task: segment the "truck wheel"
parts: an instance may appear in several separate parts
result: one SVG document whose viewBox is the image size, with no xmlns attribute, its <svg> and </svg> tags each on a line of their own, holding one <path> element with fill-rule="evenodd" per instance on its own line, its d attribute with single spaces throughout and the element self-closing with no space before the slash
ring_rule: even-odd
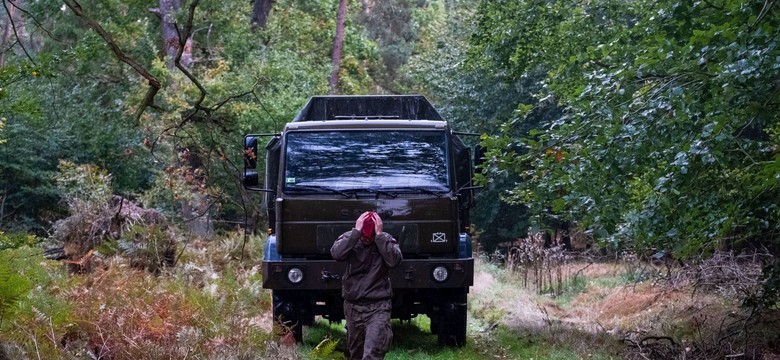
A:
<svg viewBox="0 0 780 360">
<path fill-rule="evenodd" d="M 452 298 L 444 301 L 441 311 L 441 317 L 438 322 L 438 340 L 439 344 L 452 347 L 461 347 L 465 345 L 466 341 L 467 317 L 467 311 L 466 292 L 463 290 Z"/>
<path fill-rule="evenodd" d="M 302 342 L 303 336 L 303 322 L 299 315 L 300 311 L 293 300 L 288 297 L 273 291 L 272 296 L 274 323 L 281 326 L 279 333 L 291 332 L 296 342 Z"/>
</svg>

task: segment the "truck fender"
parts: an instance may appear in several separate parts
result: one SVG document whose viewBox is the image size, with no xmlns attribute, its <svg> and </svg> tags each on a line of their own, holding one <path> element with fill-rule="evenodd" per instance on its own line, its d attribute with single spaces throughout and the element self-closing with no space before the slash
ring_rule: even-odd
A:
<svg viewBox="0 0 780 360">
<path fill-rule="evenodd" d="M 472 242 L 470 237 L 468 233 L 460 233 L 459 240 L 458 254 L 459 258 L 463 259 L 472 257 Z"/>
<path fill-rule="evenodd" d="M 264 254 L 263 261 L 277 261 L 281 260 L 281 257 L 277 251 L 277 240 L 275 234 L 270 234 L 266 240 L 264 248 Z"/>
</svg>

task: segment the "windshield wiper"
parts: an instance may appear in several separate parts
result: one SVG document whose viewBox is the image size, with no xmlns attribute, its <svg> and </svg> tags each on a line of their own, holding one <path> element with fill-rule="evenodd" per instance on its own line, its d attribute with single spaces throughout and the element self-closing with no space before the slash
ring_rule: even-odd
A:
<svg viewBox="0 0 780 360">
<path fill-rule="evenodd" d="M 412 191 L 420 193 L 423 193 L 431 195 L 435 195 L 436 197 L 440 197 L 443 195 L 447 193 L 447 191 L 439 191 L 431 190 L 426 188 L 418 187 L 399 187 L 397 188 L 393 188 L 394 191 Z"/>
<path fill-rule="evenodd" d="M 393 192 L 378 189 L 374 188 L 352 188 L 350 189 L 345 189 L 342 191 L 348 192 L 352 194 L 363 191 L 379 195 L 382 195 L 387 196 L 392 198 L 396 198 L 397 194 Z"/>
<path fill-rule="evenodd" d="M 379 195 L 383 195 L 388 196 L 392 198 L 396 198 L 398 196 L 395 193 L 377 189 L 373 189 L 369 188 L 367 191 L 378 194 Z"/>
<path fill-rule="evenodd" d="M 320 190 L 335 194 L 343 195 L 345 198 L 349 198 L 353 195 L 350 193 L 329 187 L 320 185 L 295 185 L 291 190 L 303 189 L 316 190 Z"/>
</svg>

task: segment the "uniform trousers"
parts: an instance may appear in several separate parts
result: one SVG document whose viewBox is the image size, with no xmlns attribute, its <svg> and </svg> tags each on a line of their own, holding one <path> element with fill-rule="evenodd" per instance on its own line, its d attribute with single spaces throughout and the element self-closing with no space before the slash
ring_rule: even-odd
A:
<svg viewBox="0 0 780 360">
<path fill-rule="evenodd" d="M 367 360 L 382 359 L 389 350 L 392 342 L 392 330 L 390 320 L 392 307 L 391 300 L 384 300 L 354 303 L 344 300 L 344 312 L 347 322 L 347 337 L 349 349 L 349 360 Z"/>
</svg>

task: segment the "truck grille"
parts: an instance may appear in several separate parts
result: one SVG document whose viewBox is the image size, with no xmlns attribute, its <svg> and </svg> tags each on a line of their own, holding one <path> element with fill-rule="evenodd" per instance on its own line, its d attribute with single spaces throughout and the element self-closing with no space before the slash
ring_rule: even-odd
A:
<svg viewBox="0 0 780 360">
<path fill-rule="evenodd" d="M 401 249 L 403 253 L 419 251 L 419 244 L 418 227 L 414 224 L 399 224 L 387 225 L 386 223 L 384 231 L 392 235 L 399 243 Z M 337 238 L 345 232 L 350 230 L 351 226 L 337 225 L 319 225 L 317 228 L 317 247 L 319 252 L 324 253 L 329 253 L 330 249 Z"/>
</svg>

